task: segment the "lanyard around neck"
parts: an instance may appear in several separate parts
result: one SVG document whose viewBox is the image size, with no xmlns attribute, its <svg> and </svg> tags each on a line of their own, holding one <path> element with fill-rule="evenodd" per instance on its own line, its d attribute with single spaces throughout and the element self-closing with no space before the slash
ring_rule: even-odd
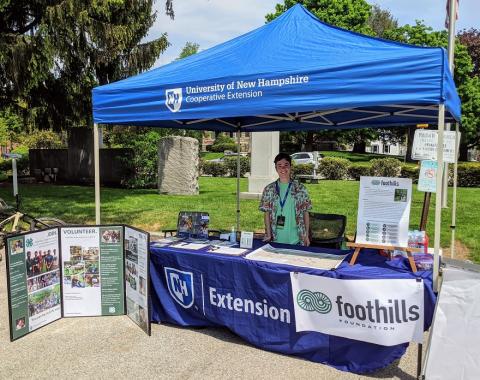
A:
<svg viewBox="0 0 480 380">
<path fill-rule="evenodd" d="M 289 184 L 283 200 L 282 201 L 279 185 L 277 180 L 276 183 L 276 190 L 279 197 L 279 201 L 281 209 L 282 214 L 283 213 L 283 209 L 287 199 L 291 186 L 292 182 L 289 182 Z"/>
</svg>

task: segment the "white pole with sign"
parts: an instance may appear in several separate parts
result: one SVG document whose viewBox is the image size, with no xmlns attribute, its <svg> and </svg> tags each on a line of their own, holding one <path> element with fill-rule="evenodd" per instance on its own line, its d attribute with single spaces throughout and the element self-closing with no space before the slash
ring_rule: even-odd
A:
<svg viewBox="0 0 480 380">
<path fill-rule="evenodd" d="M 439 289 L 439 259 L 441 231 L 442 194 L 442 170 L 437 170 L 436 186 L 437 190 L 436 194 L 435 215 L 434 250 L 433 278 L 434 280 L 433 286 L 436 293 Z M 444 141 L 444 131 L 445 109 L 445 104 L 439 104 L 438 123 L 438 139 L 437 160 L 438 168 L 443 168 L 444 160 L 443 161 Z"/>
</svg>

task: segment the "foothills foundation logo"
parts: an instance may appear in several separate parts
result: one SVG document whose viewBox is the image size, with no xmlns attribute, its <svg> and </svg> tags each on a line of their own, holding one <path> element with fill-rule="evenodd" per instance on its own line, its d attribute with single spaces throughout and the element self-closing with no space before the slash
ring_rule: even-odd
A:
<svg viewBox="0 0 480 380">
<path fill-rule="evenodd" d="M 300 291 L 297 295 L 297 303 L 299 307 L 307 311 L 315 311 L 321 314 L 326 314 L 330 312 L 332 308 L 332 303 L 330 299 L 324 294 L 320 292 L 314 292 L 305 289 Z"/>
<path fill-rule="evenodd" d="M 164 267 L 165 275 L 168 289 L 173 299 L 184 308 L 189 308 L 193 305 L 194 299 L 193 273 L 189 272 L 181 271 L 180 270 L 168 267 Z"/>
<path fill-rule="evenodd" d="M 180 110 L 182 102 L 183 97 L 182 92 L 182 88 L 176 88 L 174 89 L 167 89 L 165 92 L 165 104 L 169 109 L 169 110 L 173 112 L 177 112 Z"/>
</svg>

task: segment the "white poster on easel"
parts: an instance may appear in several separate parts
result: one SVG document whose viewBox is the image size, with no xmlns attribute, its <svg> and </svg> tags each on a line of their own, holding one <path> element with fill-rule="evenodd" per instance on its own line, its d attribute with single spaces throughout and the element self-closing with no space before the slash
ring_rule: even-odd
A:
<svg viewBox="0 0 480 380">
<path fill-rule="evenodd" d="M 409 220 L 412 191 L 412 180 L 405 178 L 371 177 L 360 177 L 360 185 L 358 209 L 356 243 L 408 247 L 408 236 Z"/>
</svg>

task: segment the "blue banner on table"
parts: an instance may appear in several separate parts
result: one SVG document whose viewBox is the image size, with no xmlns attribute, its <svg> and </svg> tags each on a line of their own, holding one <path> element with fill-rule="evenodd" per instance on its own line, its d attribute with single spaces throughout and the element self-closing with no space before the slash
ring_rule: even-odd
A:
<svg viewBox="0 0 480 380">
<path fill-rule="evenodd" d="M 186 326 L 225 326 L 248 342 L 265 349 L 303 357 L 310 360 L 331 365 L 337 368 L 354 372 L 366 372 L 384 367 L 402 356 L 408 344 L 386 346 L 314 332 L 297 332 L 290 275 L 293 270 L 327 277 L 343 279 L 357 279 L 390 278 L 405 279 L 422 278 L 424 282 L 425 306 L 424 329 L 431 324 L 435 297 L 431 289 L 431 272 L 418 272 L 414 274 L 409 271 L 407 263 L 401 260 L 387 264 L 384 257 L 366 252 L 357 265 L 350 267 L 346 261 L 335 271 L 315 270 L 246 260 L 242 257 L 227 257 L 206 253 L 206 249 L 192 252 L 171 247 L 152 248 L 151 261 L 152 299 L 152 321 L 165 322 Z"/>
</svg>

